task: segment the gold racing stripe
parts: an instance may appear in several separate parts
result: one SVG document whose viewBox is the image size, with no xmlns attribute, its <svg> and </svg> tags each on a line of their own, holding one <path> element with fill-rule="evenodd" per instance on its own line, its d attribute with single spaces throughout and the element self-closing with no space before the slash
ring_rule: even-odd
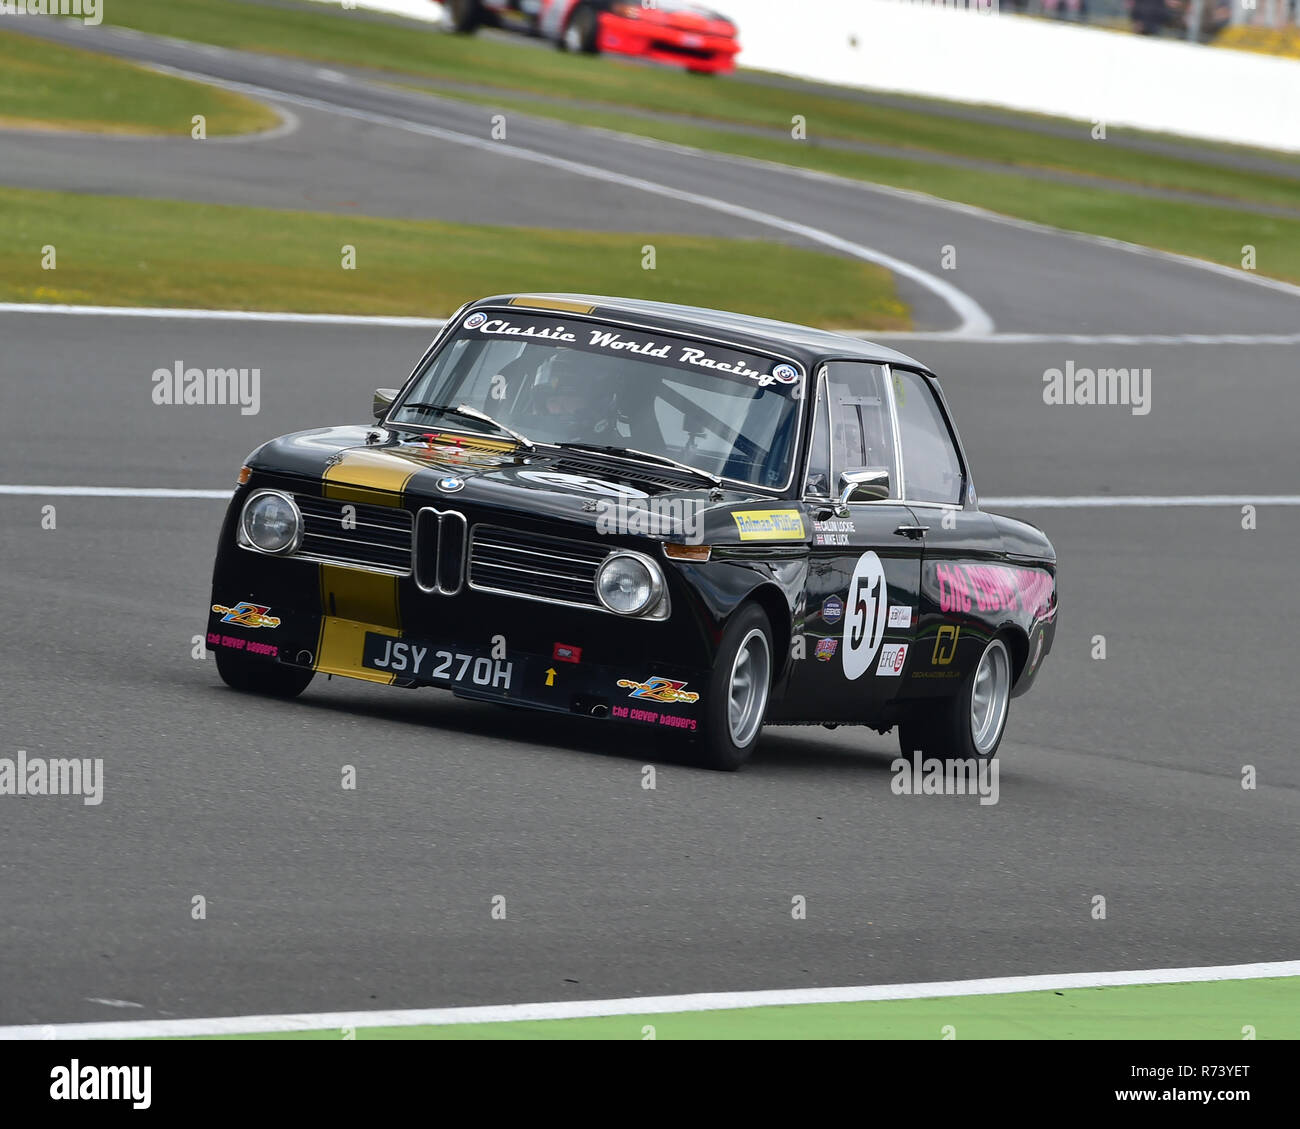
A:
<svg viewBox="0 0 1300 1129">
<path fill-rule="evenodd" d="M 509 304 L 515 306 L 554 310 L 584 314 L 592 313 L 596 309 L 593 305 L 562 299 L 539 297 L 517 297 L 509 300 Z"/>
<path fill-rule="evenodd" d="M 334 565 L 321 564 L 320 569 L 320 589 L 322 616 L 315 665 L 317 670 L 385 684 L 394 683 L 394 674 L 363 667 L 362 659 L 366 631 L 398 638 L 401 632 L 398 578 Z M 374 450 L 356 449 L 343 452 L 341 461 L 325 470 L 323 496 L 346 502 L 401 507 L 405 487 L 420 468 L 417 464 Z"/>
</svg>

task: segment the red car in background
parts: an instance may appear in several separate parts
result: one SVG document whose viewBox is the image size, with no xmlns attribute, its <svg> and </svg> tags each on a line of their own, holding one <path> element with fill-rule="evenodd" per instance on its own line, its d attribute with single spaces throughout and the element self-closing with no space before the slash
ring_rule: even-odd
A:
<svg viewBox="0 0 1300 1129">
<path fill-rule="evenodd" d="M 471 34 L 481 26 L 513 27 L 554 41 L 561 49 L 592 54 L 603 52 L 626 55 L 681 66 L 694 73 L 722 73 L 734 70 L 736 54 L 740 51 L 735 25 L 724 16 L 686 0 L 447 0 L 446 7 L 454 31 Z"/>
</svg>

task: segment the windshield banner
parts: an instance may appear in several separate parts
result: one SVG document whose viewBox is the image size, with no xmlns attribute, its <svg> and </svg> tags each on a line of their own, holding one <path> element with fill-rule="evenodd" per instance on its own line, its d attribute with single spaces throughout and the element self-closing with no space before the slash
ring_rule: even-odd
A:
<svg viewBox="0 0 1300 1129">
<path fill-rule="evenodd" d="M 590 324 L 532 315 L 479 310 L 472 313 L 462 321 L 461 329 L 474 336 L 514 338 L 522 342 L 548 343 L 557 347 L 599 354 L 621 354 L 688 372 L 695 369 L 740 381 L 752 382 L 760 387 L 791 388 L 797 386 L 802 375 L 802 368 L 792 363 L 742 352 L 711 343 L 691 341 L 668 335 L 654 335 L 621 326 Z"/>
</svg>

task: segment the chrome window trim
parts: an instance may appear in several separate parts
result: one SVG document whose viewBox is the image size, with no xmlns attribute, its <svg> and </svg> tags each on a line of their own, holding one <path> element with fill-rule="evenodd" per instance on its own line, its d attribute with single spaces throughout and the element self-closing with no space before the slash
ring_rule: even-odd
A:
<svg viewBox="0 0 1300 1129">
<path fill-rule="evenodd" d="M 894 448 L 894 461 L 897 474 L 897 489 L 890 492 L 902 503 L 906 498 L 906 482 L 900 429 L 893 380 L 893 366 L 885 362 L 882 366 L 885 372 L 886 394 L 891 422 L 891 429 Z"/>
</svg>

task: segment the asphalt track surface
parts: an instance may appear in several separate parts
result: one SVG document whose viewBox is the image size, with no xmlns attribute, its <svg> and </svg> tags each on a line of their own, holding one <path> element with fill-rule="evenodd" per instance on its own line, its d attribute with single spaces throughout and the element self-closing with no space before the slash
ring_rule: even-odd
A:
<svg viewBox="0 0 1300 1129">
<path fill-rule="evenodd" d="M 1300 928 L 1300 780 L 1295 648 L 1300 508 L 1262 506 L 1250 532 L 1235 507 L 1057 509 L 1023 513 L 1048 529 L 1061 557 L 1062 626 L 1038 687 L 1013 705 L 995 807 L 964 797 L 901 797 L 888 788 L 895 741 L 861 730 L 771 729 L 752 764 L 733 776 L 693 769 L 672 745 L 578 720 L 556 719 L 323 678 L 291 705 L 229 692 L 190 647 L 203 628 L 220 501 L 0 495 L 0 755 L 103 757 L 105 802 L 0 797 L 0 1024 L 483 1004 L 1294 959 Z M 226 487 L 251 448 L 280 431 L 365 418 L 370 389 L 404 377 L 429 337 L 422 329 L 0 313 L 0 484 Z M 1295 345 L 935 339 L 900 343 L 942 374 L 984 495 L 1294 494 L 1300 478 Z M 1300 297 L 1238 277 L 854 186 L 512 117 L 509 143 L 729 201 L 836 234 L 931 270 L 944 242 L 960 249 L 953 281 L 1004 330 L 1032 334 L 1293 334 L 1300 326 Z M 299 131 L 221 146 L 214 175 L 197 143 L 155 157 L 169 142 L 0 137 L 0 182 L 138 193 L 161 170 L 169 194 L 245 202 L 316 208 L 338 174 L 359 211 L 509 222 L 627 227 L 780 237 L 732 218 L 371 121 L 348 146 L 355 120 L 289 102 Z M 485 138 L 487 121 L 476 108 L 314 75 L 317 68 L 105 34 L 101 49 Z M 152 405 L 150 373 L 175 363 L 262 368 L 262 411 Z M 1151 367 L 1152 411 L 1042 404 L 1042 372 L 1067 363 Z M 909 282 L 922 326 L 951 329 L 953 310 Z M 358 790 L 340 788 L 342 766 L 357 766 Z M 1242 766 L 1255 765 L 1260 787 L 1242 790 Z M 491 919 L 492 896 L 506 896 L 507 920 Z M 41 529 L 41 507 L 54 503 L 58 527 Z M 207 898 L 207 920 L 191 920 L 193 896 Z M 656 790 L 640 787 L 646 764 L 658 766 Z M 807 898 L 807 920 L 791 919 L 793 896 Z M 1106 921 L 1089 914 L 1097 894 L 1108 899 Z M 1107 659 L 1092 659 L 1093 636 L 1106 636 Z"/>
</svg>

